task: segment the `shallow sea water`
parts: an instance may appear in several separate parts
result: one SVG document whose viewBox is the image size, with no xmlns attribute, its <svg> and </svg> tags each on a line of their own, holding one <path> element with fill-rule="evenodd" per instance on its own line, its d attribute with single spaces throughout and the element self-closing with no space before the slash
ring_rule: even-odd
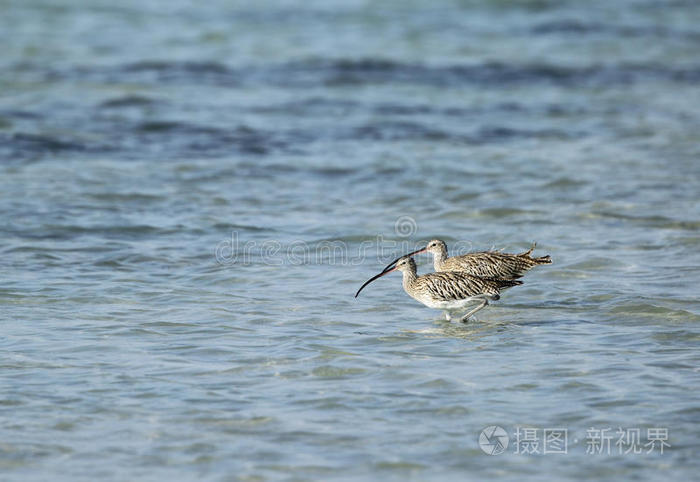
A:
<svg viewBox="0 0 700 482">
<path fill-rule="evenodd" d="M 700 372 L 700 203 L 700 4 L 689 1 L 509 1 L 290 2 L 91 1 L 0 1 L 0 220 L 0 472 L 3 480 L 320 480 L 607 479 L 692 480 L 697 472 Z M 494 248 L 516 253 L 537 240 L 536 255 L 551 254 L 554 264 L 537 268 L 468 324 L 450 323 L 404 294 L 397 273 L 380 279 L 353 298 L 356 289 L 395 256 L 437 236 L 461 252 Z M 478 443 L 482 429 L 495 425 L 506 430 L 510 444 L 501 455 L 486 455 Z M 566 454 L 544 454 L 544 429 L 567 429 Z M 665 431 L 668 446 L 645 447 L 657 428 Z M 639 442 L 620 446 L 618 431 L 641 433 Z M 597 454 L 596 433 L 612 437 Z M 419 273 L 433 270 L 427 257 L 420 256 Z M 643 453 L 618 453 L 632 446 Z"/>
</svg>

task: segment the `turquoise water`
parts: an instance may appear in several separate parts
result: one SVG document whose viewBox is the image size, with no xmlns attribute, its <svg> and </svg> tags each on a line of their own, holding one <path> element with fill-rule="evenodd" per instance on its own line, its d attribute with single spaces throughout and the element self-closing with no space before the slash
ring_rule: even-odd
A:
<svg viewBox="0 0 700 482">
<path fill-rule="evenodd" d="M 700 146 L 700 5 L 695 2 L 601 1 L 304 2 L 110 2 L 0 1 L 0 241 L 0 472 L 3 480 L 307 480 L 608 479 L 691 480 L 698 471 L 700 301 Z M 551 254 L 554 264 L 537 268 L 467 325 L 447 322 L 403 293 L 398 274 L 383 277 L 353 299 L 356 289 L 394 257 L 438 236 L 457 252 L 495 248 L 515 253 L 538 241 L 537 255 Z M 478 443 L 481 430 L 493 425 L 503 427 L 510 443 L 501 455 L 487 455 Z M 544 429 L 566 429 L 566 454 L 544 453 Z M 607 430 L 610 445 L 597 452 L 596 431 Z M 639 428 L 640 439 L 620 446 L 619 428 L 625 436 Z M 432 270 L 428 256 L 419 257 L 419 273 Z M 525 446 L 527 428 L 540 444 Z"/>
</svg>

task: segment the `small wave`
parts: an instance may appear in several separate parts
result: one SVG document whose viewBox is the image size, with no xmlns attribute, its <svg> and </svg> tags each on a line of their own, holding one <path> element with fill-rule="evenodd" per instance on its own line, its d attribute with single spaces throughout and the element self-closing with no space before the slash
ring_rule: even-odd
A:
<svg viewBox="0 0 700 482">
<path fill-rule="evenodd" d="M 415 140 L 443 140 L 460 137 L 445 131 L 432 128 L 423 123 L 415 122 L 405 122 L 394 121 L 392 122 L 379 122 L 360 126 L 353 128 L 347 133 L 347 137 L 351 139 L 392 140 L 412 139 Z"/>
<path fill-rule="evenodd" d="M 60 138 L 54 136 L 38 134 L 16 133 L 11 135 L 0 133 L 0 158 L 7 159 L 11 162 L 19 162 L 36 161 L 47 155 L 69 152 L 85 152 L 91 150 L 91 147 L 75 140 Z"/>
<path fill-rule="evenodd" d="M 537 215 L 544 216 L 547 212 L 536 210 L 529 210 L 514 208 L 488 208 L 486 209 L 478 210 L 478 215 L 482 217 L 497 218 L 504 218 L 516 216 L 516 217 L 520 217 L 528 215 Z"/>
<path fill-rule="evenodd" d="M 598 211 L 591 214 L 606 218 L 616 219 L 646 226 L 665 229 L 672 229 L 696 231 L 700 228 L 700 221 L 690 220 L 677 220 L 669 218 L 665 216 L 656 215 L 646 216 L 637 216 L 607 211 Z"/>
<path fill-rule="evenodd" d="M 604 31 L 607 27 L 604 25 L 596 23 L 585 23 L 579 20 L 568 20 L 564 19 L 542 23 L 535 26 L 531 29 L 531 33 L 538 34 L 565 33 L 578 34 L 596 33 Z"/>
<path fill-rule="evenodd" d="M 266 114 L 271 113 L 293 114 L 300 115 L 344 115 L 364 108 L 362 104 L 354 101 L 319 97 L 311 97 L 311 98 L 295 101 L 285 102 L 280 104 L 257 106 L 250 109 L 253 112 Z"/>
<path fill-rule="evenodd" d="M 554 180 L 547 182 L 541 186 L 544 188 L 553 189 L 569 189 L 579 187 L 588 184 L 588 182 L 580 180 L 573 179 L 566 177 L 561 177 Z"/>
<path fill-rule="evenodd" d="M 476 142 L 500 142 L 512 139 L 525 138 L 550 139 L 560 139 L 565 140 L 583 136 L 583 132 L 567 131 L 559 129 L 519 129 L 502 126 L 491 126 L 482 128 L 478 132 L 475 139 Z"/>
<path fill-rule="evenodd" d="M 162 120 L 164 121 L 149 121 L 139 124 L 136 128 L 136 130 L 146 132 L 175 131 L 185 131 L 193 133 L 205 132 L 210 133 L 215 133 L 217 129 L 209 128 L 203 128 L 194 125 L 178 122 Z"/>
<path fill-rule="evenodd" d="M 197 72 L 215 72 L 220 73 L 225 72 L 229 72 L 229 68 L 223 64 L 216 62 L 173 62 L 153 60 L 155 61 L 146 60 L 125 65 L 123 69 L 136 72 L 147 70 L 154 70 L 158 71 L 169 70 L 191 70 Z"/>
<path fill-rule="evenodd" d="M 340 367 L 328 365 L 324 365 L 315 368 L 311 371 L 313 375 L 320 378 L 331 379 L 340 379 L 363 374 L 367 371 L 363 368 L 355 367 Z"/>
<path fill-rule="evenodd" d="M 87 147 L 83 144 L 72 140 L 66 140 L 51 136 L 38 134 L 18 133 L 9 136 L 4 136 L 3 142 L 9 144 L 15 148 L 20 150 L 24 149 L 32 151 L 48 151 L 53 152 L 67 150 L 83 150 Z"/>
<path fill-rule="evenodd" d="M 229 74 L 232 70 L 222 63 L 215 62 L 175 61 L 177 62 L 163 61 L 142 61 L 128 64 L 122 67 L 124 71 L 131 72 L 142 72 L 146 71 L 165 72 L 193 72 L 199 74 L 206 73 Z"/>
<path fill-rule="evenodd" d="M 139 146 L 152 145 L 157 145 L 159 150 L 171 150 L 179 156 L 186 157 L 194 153 L 199 156 L 227 154 L 233 152 L 261 155 L 266 154 L 271 150 L 285 150 L 289 144 L 286 138 L 287 133 L 274 132 L 256 129 L 243 125 L 228 129 L 209 125 L 200 125 L 187 122 L 163 119 L 143 122 L 135 124 L 131 129 L 132 135 L 139 139 Z M 132 145 L 132 139 L 125 137 L 117 141 L 125 147 Z"/>
<path fill-rule="evenodd" d="M 131 225 L 123 226 L 119 225 L 99 226 L 63 225 L 49 225 L 43 227 L 42 239 L 71 239 L 78 236 L 87 235 L 94 235 L 103 236 L 120 239 L 142 238 L 164 233 L 168 231 L 155 226 L 147 225 Z"/>
<path fill-rule="evenodd" d="M 603 270 L 615 267 L 622 267 L 626 265 L 618 260 L 605 257 L 592 257 L 583 261 L 576 263 L 563 266 L 563 269 L 584 270 L 582 271 L 597 270 Z"/>
<path fill-rule="evenodd" d="M 377 59 L 341 60 L 331 61 L 319 60 L 291 63 L 268 70 L 262 77 L 275 84 L 278 79 L 288 85 L 302 86 L 321 83 L 328 85 L 391 83 L 419 84 L 438 86 L 458 86 L 468 84 L 485 85 L 489 87 L 516 84 L 535 84 L 544 83 L 569 86 L 587 84 L 598 85 L 627 84 L 646 79 L 658 79 L 681 82 L 692 82 L 700 76 L 700 67 L 678 68 L 655 64 L 622 64 L 610 65 L 596 64 L 580 67 L 573 67 L 554 64 L 510 64 L 495 62 L 465 65 L 434 66 L 417 63 L 406 63 Z"/>
<path fill-rule="evenodd" d="M 340 178 L 349 176 L 358 173 L 359 169 L 354 168 L 350 168 L 336 167 L 331 166 L 329 167 L 321 167 L 312 169 L 311 172 L 315 175 L 320 177 L 333 179 L 334 178 Z"/>
<path fill-rule="evenodd" d="M 516 84 L 541 84 L 567 86 L 593 86 L 628 85 L 648 80 L 687 83 L 694 83 L 700 79 L 700 65 L 678 67 L 656 63 L 642 63 L 592 64 L 585 66 L 567 66 L 558 64 L 536 63 L 527 64 L 492 62 L 470 64 L 430 65 L 421 63 L 399 62 L 378 58 L 361 59 L 312 59 L 276 64 L 259 64 L 242 66 L 234 68 L 218 62 L 173 62 L 159 61 L 132 63 L 124 65 L 67 67 L 59 70 L 36 64 L 26 65 L 22 68 L 52 81 L 77 79 L 114 83 L 162 83 L 215 85 L 220 86 L 272 85 L 287 88 L 300 88 L 349 85 L 394 84 L 428 85 L 438 87 L 477 85 L 491 88 L 506 87 Z"/>
<path fill-rule="evenodd" d="M 236 224 L 232 223 L 216 223 L 213 227 L 218 230 L 240 230 L 254 232 L 273 232 L 277 231 L 274 228 L 257 226 L 253 225 Z"/>
<path fill-rule="evenodd" d="M 615 306 L 609 312 L 620 315 L 651 316 L 663 316 L 669 319 L 679 320 L 696 321 L 700 321 L 700 316 L 690 311 L 679 309 L 675 309 L 643 302 L 637 303 L 626 303 Z"/>
<path fill-rule="evenodd" d="M 666 26 L 658 25 L 648 26 L 616 25 L 593 22 L 586 22 L 576 19 L 561 19 L 542 23 L 535 26 L 530 29 L 531 33 L 538 35 L 561 34 L 583 35 L 600 34 L 623 38 L 635 38 L 640 37 L 668 39 L 676 39 L 696 42 L 700 40 L 700 33 L 693 31 L 672 29 Z"/>
<path fill-rule="evenodd" d="M 148 97 L 132 95 L 127 95 L 129 96 L 119 97 L 107 100 L 103 102 L 98 106 L 101 108 L 111 108 L 134 107 L 149 106 L 155 104 L 157 101 Z"/>
<path fill-rule="evenodd" d="M 103 192 L 94 192 L 85 194 L 92 199 L 110 203 L 147 203 L 166 199 L 166 197 L 159 195 L 155 195 L 143 193 L 137 193 L 133 192 L 127 193 Z"/>
<path fill-rule="evenodd" d="M 35 112 L 28 111 L 22 110 L 11 109 L 9 110 L 0 110 L 0 115 L 5 116 L 3 117 L 14 119 L 33 120 L 42 119 L 44 116 L 39 113 Z"/>
</svg>

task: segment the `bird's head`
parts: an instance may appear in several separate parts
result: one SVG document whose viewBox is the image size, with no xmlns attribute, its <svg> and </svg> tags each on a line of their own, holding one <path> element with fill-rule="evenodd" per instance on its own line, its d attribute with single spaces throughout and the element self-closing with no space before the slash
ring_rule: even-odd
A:
<svg viewBox="0 0 700 482">
<path fill-rule="evenodd" d="M 438 254 L 447 251 L 446 243 L 442 240 L 438 239 L 432 239 L 426 246 L 425 251 L 434 254 Z"/>
<path fill-rule="evenodd" d="M 409 256 L 405 256 L 398 259 L 393 267 L 384 271 L 373 277 L 363 284 L 357 292 L 355 296 L 356 298 L 364 288 L 366 286 L 373 281 L 391 272 L 396 271 L 407 272 L 411 272 L 415 273 L 417 268 L 414 260 Z"/>
</svg>

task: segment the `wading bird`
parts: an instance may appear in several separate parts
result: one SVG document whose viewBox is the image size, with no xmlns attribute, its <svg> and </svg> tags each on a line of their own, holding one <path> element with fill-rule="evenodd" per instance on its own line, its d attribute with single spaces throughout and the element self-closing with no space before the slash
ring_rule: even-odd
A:
<svg viewBox="0 0 700 482">
<path fill-rule="evenodd" d="M 429 242 L 425 247 L 404 256 L 412 256 L 425 252 L 433 254 L 434 258 L 434 268 L 436 272 L 444 272 L 463 271 L 475 276 L 498 279 L 516 279 L 535 266 L 542 264 L 552 264 L 550 255 L 534 258 L 530 256 L 536 245 L 534 242 L 529 250 L 519 254 L 512 254 L 495 251 L 474 252 L 458 256 L 448 257 L 446 244 L 443 240 L 436 239 Z M 388 271 L 400 258 L 387 265 L 383 270 Z"/>
<path fill-rule="evenodd" d="M 402 272 L 403 276 L 403 288 L 408 295 L 423 304 L 431 308 L 444 310 L 446 318 L 449 322 L 453 313 L 464 309 L 475 301 L 480 301 L 479 305 L 461 317 L 460 321 L 465 322 L 475 313 L 487 305 L 489 300 L 494 301 L 500 299 L 500 291 L 523 283 L 517 280 L 494 279 L 477 277 L 465 272 L 444 272 L 430 273 L 418 276 L 415 262 L 410 256 L 403 256 L 396 261 L 395 266 L 380 273 L 363 284 L 354 296 L 357 297 L 364 287 L 373 281 L 395 270 Z"/>
</svg>

